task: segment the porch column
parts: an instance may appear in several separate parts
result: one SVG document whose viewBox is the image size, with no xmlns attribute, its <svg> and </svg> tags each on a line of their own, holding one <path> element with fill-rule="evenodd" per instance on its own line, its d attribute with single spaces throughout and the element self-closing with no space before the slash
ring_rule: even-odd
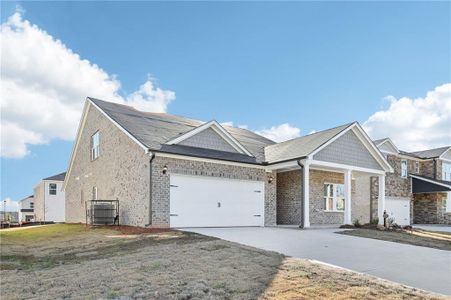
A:
<svg viewBox="0 0 451 300">
<path fill-rule="evenodd" d="M 344 220 L 344 224 L 352 224 L 351 215 L 351 209 L 352 181 L 352 171 L 350 170 L 346 170 L 344 174 L 344 185 L 345 203 Z"/>
<path fill-rule="evenodd" d="M 384 222 L 383 217 L 384 212 L 385 208 L 385 175 L 379 175 L 378 178 L 378 220 L 380 225 L 383 225 Z"/>
<path fill-rule="evenodd" d="M 306 228 L 310 227 L 309 210 L 309 164 L 307 160 L 304 164 L 303 171 L 303 223 L 303 227 Z"/>
</svg>

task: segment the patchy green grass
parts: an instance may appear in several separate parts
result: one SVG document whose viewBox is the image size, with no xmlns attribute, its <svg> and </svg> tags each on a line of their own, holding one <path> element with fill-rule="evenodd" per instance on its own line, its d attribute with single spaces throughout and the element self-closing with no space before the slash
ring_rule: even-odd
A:
<svg viewBox="0 0 451 300">
<path fill-rule="evenodd" d="M 54 224 L 44 226 L 25 228 L 19 228 L 16 230 L 4 230 L 0 231 L 0 240 L 7 243 L 14 241 L 26 242 L 39 240 L 46 239 L 50 239 L 62 237 L 73 234 L 77 234 L 89 231 L 85 225 L 77 224 Z"/>
</svg>

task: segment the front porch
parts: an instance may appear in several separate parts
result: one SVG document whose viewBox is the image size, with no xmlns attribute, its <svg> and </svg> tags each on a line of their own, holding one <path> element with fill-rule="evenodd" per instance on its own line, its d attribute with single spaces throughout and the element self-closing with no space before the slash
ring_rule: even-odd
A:
<svg viewBox="0 0 451 300">
<path fill-rule="evenodd" d="M 304 159 L 299 161 L 286 163 L 277 169 L 277 215 L 276 220 L 278 225 L 297 225 L 305 228 L 347 224 L 352 224 L 357 219 L 361 224 L 368 223 L 377 216 L 381 224 L 383 221 L 383 214 L 385 207 L 385 171 L 376 170 L 359 167 L 320 161 Z M 376 176 L 379 183 L 379 189 L 378 194 L 383 196 L 371 203 L 371 178 Z"/>
</svg>

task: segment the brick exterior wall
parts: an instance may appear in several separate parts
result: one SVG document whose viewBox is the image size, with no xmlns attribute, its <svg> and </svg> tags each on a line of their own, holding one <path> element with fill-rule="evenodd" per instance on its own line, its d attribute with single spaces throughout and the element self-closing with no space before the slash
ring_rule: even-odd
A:
<svg viewBox="0 0 451 300">
<path fill-rule="evenodd" d="M 289 225 L 294 225 L 301 224 L 302 216 L 302 177 L 301 170 L 278 173 L 277 184 L 277 224 Z M 335 212 L 325 211 L 324 188 L 324 183 L 331 183 L 344 184 L 344 174 L 317 170 L 310 170 L 310 221 L 311 225 L 333 224 L 342 224 L 344 221 L 344 212 Z M 360 176 L 353 179 L 352 186 L 351 217 L 353 222 L 356 218 L 362 223 L 367 223 L 370 219 L 370 176 Z"/>
<path fill-rule="evenodd" d="M 394 173 L 387 173 L 385 181 L 386 186 L 385 189 L 386 193 L 386 197 L 404 197 L 411 198 L 411 194 L 410 179 L 409 177 L 405 178 L 401 177 L 401 158 L 394 155 L 387 155 L 387 160 L 394 170 Z M 414 160 L 407 160 L 407 172 L 410 173 L 414 172 Z"/>
<path fill-rule="evenodd" d="M 120 220 L 121 224 L 137 226 L 143 226 L 149 222 L 149 184 L 150 180 L 149 163 L 149 157 L 143 149 L 92 106 L 90 106 L 85 124 L 74 159 L 72 169 L 67 179 L 66 194 L 66 222 L 72 223 L 85 222 L 86 201 L 91 200 L 93 186 L 97 187 L 98 199 L 118 199 L 120 203 Z M 96 131 L 100 131 L 100 156 L 92 162 L 90 150 L 91 137 Z"/>
<path fill-rule="evenodd" d="M 423 193 L 414 195 L 413 218 L 413 222 L 417 224 L 451 224 L 451 213 L 445 213 L 446 193 Z"/>
<path fill-rule="evenodd" d="M 152 227 L 168 227 L 170 222 L 170 178 L 171 174 L 179 174 L 203 176 L 209 176 L 221 178 L 261 181 L 265 181 L 265 226 L 271 226 L 276 225 L 276 187 L 277 177 L 276 173 L 271 173 L 275 180 L 271 183 L 268 183 L 268 173 L 263 169 L 207 162 L 161 157 L 158 156 L 153 160 L 151 169 L 152 171 Z M 167 165 L 168 171 L 166 174 L 162 174 L 162 168 Z"/>
<path fill-rule="evenodd" d="M 434 160 L 427 160 L 425 161 L 421 161 L 420 164 L 420 174 L 427 177 L 434 178 Z M 438 180 L 438 177 L 437 178 Z"/>
<path fill-rule="evenodd" d="M 301 224 L 302 206 L 302 175 L 301 170 L 295 170 L 293 171 L 278 173 L 277 178 L 277 224 L 286 225 Z"/>
</svg>

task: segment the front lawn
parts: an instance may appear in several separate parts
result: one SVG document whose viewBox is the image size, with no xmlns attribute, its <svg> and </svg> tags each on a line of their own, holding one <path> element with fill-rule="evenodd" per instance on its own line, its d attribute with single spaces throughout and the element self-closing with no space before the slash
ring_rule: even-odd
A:
<svg viewBox="0 0 451 300">
<path fill-rule="evenodd" d="M 0 272 L 1 284 L 0 299 L 49 299 L 62 298 L 83 299 L 116 298 L 149 299 L 333 299 L 377 299 L 381 298 L 400 299 L 441 299 L 438 296 L 364 275 L 288 257 L 273 252 L 261 250 L 197 234 L 175 231 L 157 233 L 127 228 L 88 228 L 83 225 L 50 225 L 26 230 L 0 232 L 1 250 Z"/>
<path fill-rule="evenodd" d="M 342 234 L 375 239 L 395 242 L 419 246 L 421 246 L 451 251 L 451 233 L 445 232 L 438 232 L 416 229 L 411 230 L 389 231 L 385 231 L 374 229 L 365 229 L 348 230 L 339 232 L 338 233 Z"/>
</svg>

